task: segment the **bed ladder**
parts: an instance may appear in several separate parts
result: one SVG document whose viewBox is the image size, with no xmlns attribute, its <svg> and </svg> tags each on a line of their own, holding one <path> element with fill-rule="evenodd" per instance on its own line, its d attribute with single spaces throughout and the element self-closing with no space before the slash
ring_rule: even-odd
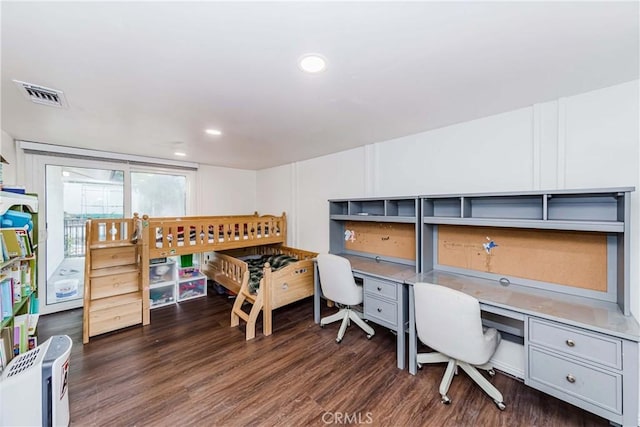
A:
<svg viewBox="0 0 640 427">
<path fill-rule="evenodd" d="M 247 341 L 255 338 L 256 324 L 257 318 L 263 307 L 263 298 L 264 292 L 259 292 L 256 294 L 252 294 L 249 290 L 248 284 L 249 274 L 248 270 L 244 272 L 242 284 L 234 303 L 231 314 L 231 327 L 239 326 L 239 320 L 241 319 L 246 322 L 246 339 Z M 248 313 L 241 309 L 245 301 L 251 303 L 252 307 L 249 313 Z M 267 336 L 271 333 L 270 328 L 263 327 L 263 331 Z"/>
</svg>

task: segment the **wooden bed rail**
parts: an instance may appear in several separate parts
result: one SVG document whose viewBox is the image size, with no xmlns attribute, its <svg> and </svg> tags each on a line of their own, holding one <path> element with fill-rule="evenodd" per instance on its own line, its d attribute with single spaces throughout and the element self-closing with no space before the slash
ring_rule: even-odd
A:
<svg viewBox="0 0 640 427">
<path fill-rule="evenodd" d="M 151 218 L 143 215 L 144 238 L 148 244 L 148 258 L 155 258 L 213 251 L 218 251 L 244 247 L 286 242 L 286 213 L 281 216 L 267 215 L 260 216 L 256 213 L 252 215 L 168 218 Z"/>
<path fill-rule="evenodd" d="M 124 244 L 136 241 L 139 236 L 140 229 L 135 227 L 140 225 L 138 215 L 135 213 L 133 218 L 106 218 L 90 219 L 87 223 L 87 232 L 86 237 L 90 246 L 99 245 L 115 245 L 120 243 Z"/>
</svg>

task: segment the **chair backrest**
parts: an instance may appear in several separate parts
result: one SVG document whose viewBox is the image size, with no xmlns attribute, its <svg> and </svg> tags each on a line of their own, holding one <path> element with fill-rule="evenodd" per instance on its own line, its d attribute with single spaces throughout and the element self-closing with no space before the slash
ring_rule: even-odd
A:
<svg viewBox="0 0 640 427">
<path fill-rule="evenodd" d="M 455 359 L 476 365 L 483 364 L 487 362 L 495 350 L 495 346 L 491 346 L 485 339 L 481 318 L 479 301 L 475 298 L 462 292 L 442 286 L 429 283 L 414 283 L 416 331 L 420 341 L 434 350 Z"/>
<path fill-rule="evenodd" d="M 338 303 L 348 305 L 356 305 L 362 303 L 363 299 L 362 288 L 356 284 L 353 275 L 350 262 L 346 258 L 331 254 L 318 254 L 317 261 L 321 287 L 323 293 L 326 298 Z"/>
</svg>

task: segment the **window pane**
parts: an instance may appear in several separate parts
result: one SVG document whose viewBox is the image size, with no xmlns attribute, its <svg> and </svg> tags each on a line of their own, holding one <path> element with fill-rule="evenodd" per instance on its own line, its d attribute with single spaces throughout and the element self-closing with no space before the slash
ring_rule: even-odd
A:
<svg viewBox="0 0 640 427">
<path fill-rule="evenodd" d="M 141 215 L 147 214 L 151 217 L 182 216 L 186 215 L 186 177 L 182 175 L 174 175 L 151 173 L 131 172 L 131 191 L 132 211 Z"/>
</svg>

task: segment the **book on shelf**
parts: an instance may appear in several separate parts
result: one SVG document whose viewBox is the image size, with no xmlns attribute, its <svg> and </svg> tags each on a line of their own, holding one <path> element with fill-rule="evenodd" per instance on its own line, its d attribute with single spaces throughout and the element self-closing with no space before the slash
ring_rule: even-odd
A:
<svg viewBox="0 0 640 427">
<path fill-rule="evenodd" d="M 7 364 L 7 356 L 5 355 L 4 348 L 4 341 L 2 337 L 0 337 L 0 375 L 2 372 Z"/>
<path fill-rule="evenodd" d="M 7 358 L 5 363 L 9 363 L 13 357 L 13 341 L 12 343 L 13 332 L 11 327 L 5 327 L 0 330 L 0 336 L 2 339 L 2 344 L 5 354 Z"/>
<path fill-rule="evenodd" d="M 25 257 L 32 257 L 34 249 L 32 240 L 30 232 L 25 228 L 14 228 L 15 232 L 18 236 L 21 242 L 21 248 L 23 248 Z"/>
<path fill-rule="evenodd" d="M 27 331 L 27 335 L 31 336 L 35 334 L 36 329 L 39 318 L 39 314 L 23 314 L 15 316 L 14 321 L 14 325 L 19 323 L 24 325 Z"/>
<path fill-rule="evenodd" d="M 5 262 L 10 260 L 10 256 L 5 242 L 4 235 L 5 234 L 0 233 L 0 253 L 1 257 L 0 258 L 0 262 Z"/>
<path fill-rule="evenodd" d="M 32 295 L 29 302 L 29 313 L 31 314 L 35 314 L 39 313 L 39 299 L 32 294 Z"/>
<path fill-rule="evenodd" d="M 19 324 L 14 324 L 13 329 L 13 339 L 12 341 L 13 345 L 13 349 L 12 349 L 14 357 L 19 355 L 20 353 L 20 329 L 21 329 Z"/>
<path fill-rule="evenodd" d="M 0 228 L 0 233 L 2 233 L 4 242 L 6 246 L 9 258 L 18 257 L 27 257 L 33 255 L 33 247 L 30 241 L 30 237 L 26 229 L 18 228 Z"/>
<path fill-rule="evenodd" d="M 12 281 L 10 277 L 6 277 L 0 280 L 0 298 L 2 302 L 2 319 L 9 317 L 13 315 L 13 290 Z"/>
<path fill-rule="evenodd" d="M 18 321 L 16 316 L 14 319 L 13 352 L 14 356 L 16 356 L 27 351 L 28 349 L 28 343 L 27 324 L 24 322 Z"/>
</svg>

